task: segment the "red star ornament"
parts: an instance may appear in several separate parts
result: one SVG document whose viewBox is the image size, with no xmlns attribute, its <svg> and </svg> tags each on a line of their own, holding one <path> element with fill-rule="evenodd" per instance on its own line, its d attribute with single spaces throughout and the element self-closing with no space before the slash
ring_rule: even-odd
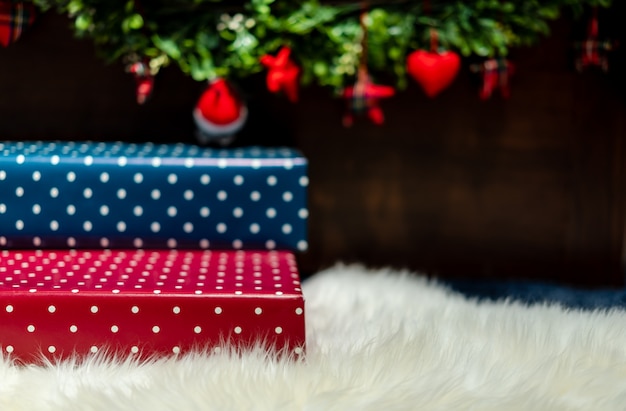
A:
<svg viewBox="0 0 626 411">
<path fill-rule="evenodd" d="M 343 96 L 348 101 L 349 111 L 343 116 L 343 125 L 348 128 L 353 124 L 354 118 L 353 113 L 366 113 L 369 119 L 376 125 L 382 125 L 384 122 L 384 115 L 379 105 L 379 100 L 393 96 L 396 93 L 393 87 L 374 84 L 365 70 L 360 70 L 357 82 L 353 85 L 344 89 Z"/>
<path fill-rule="evenodd" d="M 298 100 L 298 89 L 300 69 L 290 58 L 291 50 L 289 47 L 282 47 L 279 51 L 276 56 L 266 55 L 262 56 L 260 60 L 263 65 L 268 68 L 267 79 L 266 79 L 268 90 L 273 93 L 284 92 L 290 101 L 295 102 Z"/>
</svg>

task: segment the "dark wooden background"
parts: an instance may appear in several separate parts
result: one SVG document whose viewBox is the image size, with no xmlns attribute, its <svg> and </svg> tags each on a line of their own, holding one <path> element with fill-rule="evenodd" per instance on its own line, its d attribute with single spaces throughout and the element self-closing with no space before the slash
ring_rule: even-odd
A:
<svg viewBox="0 0 626 411">
<path fill-rule="evenodd" d="M 616 4 L 611 12 L 603 14 L 602 27 L 624 45 L 612 55 L 610 74 L 589 71 L 580 75 L 573 70 L 571 41 L 584 35 L 584 28 L 567 15 L 552 25 L 552 35 L 535 46 L 514 50 L 511 56 L 517 71 L 511 82 L 512 97 L 506 102 L 497 95 L 487 101 L 478 100 L 476 78 L 468 71 L 468 60 L 453 86 L 435 99 L 427 99 L 415 84 L 382 103 L 387 122 L 383 127 L 372 126 L 366 119 L 359 119 L 351 130 L 341 126 L 344 103 L 332 97 L 329 90 L 313 87 L 302 90 L 301 101 L 295 105 L 267 92 L 261 75 L 239 81 L 252 113 L 236 144 L 287 145 L 301 149 L 310 161 L 309 220 L 310 251 L 299 255 L 300 267 L 305 276 L 340 261 L 409 269 L 447 278 L 523 278 L 589 286 L 622 285 L 624 272 L 625 183 L 626 91 L 622 83 L 625 76 L 624 4 Z M 119 63 L 108 65 L 98 58 L 90 41 L 74 39 L 67 19 L 53 14 L 42 15 L 18 43 L 0 51 L 0 139 L 116 140 L 194 143 L 191 111 L 205 84 L 196 83 L 171 66 L 158 74 L 154 96 L 144 107 L 134 103 L 134 82 Z"/>
</svg>

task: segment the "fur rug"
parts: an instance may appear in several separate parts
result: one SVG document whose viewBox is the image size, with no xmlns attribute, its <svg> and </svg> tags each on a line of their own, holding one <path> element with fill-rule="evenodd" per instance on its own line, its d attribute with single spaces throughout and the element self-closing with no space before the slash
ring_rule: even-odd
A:
<svg viewBox="0 0 626 411">
<path fill-rule="evenodd" d="M 41 367 L 17 367 L 0 358 L 0 410 L 64 410 L 108 411 L 113 410 L 221 410 L 386 410 L 534 410 L 624 410 L 626 402 L 626 310 L 587 311 L 566 309 L 556 305 L 537 304 L 529 306 L 509 301 L 483 302 L 468 299 L 436 283 L 409 272 L 367 269 L 353 265 L 333 267 L 310 278 L 304 283 L 308 339 L 307 358 L 300 362 L 271 358 L 259 350 L 239 356 L 225 353 L 210 356 L 199 353 L 176 359 L 163 359 L 140 364 L 129 361 L 109 362 L 95 359 L 79 365 L 69 362 Z"/>
</svg>

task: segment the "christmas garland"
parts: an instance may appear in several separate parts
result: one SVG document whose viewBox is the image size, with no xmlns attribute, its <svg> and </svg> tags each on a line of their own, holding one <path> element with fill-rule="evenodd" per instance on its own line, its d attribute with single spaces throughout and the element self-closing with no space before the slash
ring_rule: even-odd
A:
<svg viewBox="0 0 626 411">
<path fill-rule="evenodd" d="M 268 0 L 153 0 L 149 1 L 129 0 L 124 2 L 100 0 L 32 0 L 42 10 L 54 9 L 71 17 L 76 36 L 92 38 L 102 55 L 109 61 L 123 60 L 129 64 L 143 63 L 133 69 L 155 73 L 162 67 L 174 62 L 185 73 L 199 81 L 247 76 L 280 64 L 298 75 L 298 83 L 308 84 L 313 82 L 339 91 L 354 82 L 364 61 L 371 73 L 380 73 L 392 77 L 400 89 L 406 85 L 407 55 L 419 49 L 434 51 L 452 50 L 463 56 L 504 57 L 512 47 L 532 44 L 549 33 L 549 21 L 556 19 L 565 8 L 579 14 L 585 7 L 609 7 L 612 0 L 479 0 L 465 1 L 395 0 L 359 2 L 330 2 L 315 0 L 286 1 Z M 283 50 L 282 57 L 277 56 L 278 50 Z"/>
</svg>

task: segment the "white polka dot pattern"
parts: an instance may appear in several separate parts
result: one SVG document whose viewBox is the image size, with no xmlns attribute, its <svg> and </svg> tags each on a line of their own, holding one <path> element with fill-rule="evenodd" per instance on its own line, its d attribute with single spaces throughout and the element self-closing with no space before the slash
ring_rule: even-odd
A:
<svg viewBox="0 0 626 411">
<path fill-rule="evenodd" d="M 82 355 L 103 350 L 141 355 L 165 355 L 180 354 L 199 346 L 216 346 L 224 342 L 247 345 L 260 340 L 271 346 L 295 352 L 305 344 L 304 306 L 295 256 L 289 251 L 224 251 L 198 250 L 189 251 L 99 250 L 23 251 L 2 250 L 0 254 L 0 346 L 4 353 L 25 362 L 35 361 L 42 354 L 51 358 L 62 358 L 76 353 Z"/>
<path fill-rule="evenodd" d="M 297 150 L 282 148 L 211 149 L 182 144 L 160 145 L 156 144 L 49 142 L 0 142 L 0 193 L 7 194 L 0 197 L 0 247 L 14 249 L 37 248 L 139 248 L 169 248 L 174 241 L 177 248 L 197 248 L 199 243 L 208 244 L 211 249 L 264 249 L 269 243 L 277 249 L 304 251 L 307 246 L 307 161 Z"/>
</svg>

